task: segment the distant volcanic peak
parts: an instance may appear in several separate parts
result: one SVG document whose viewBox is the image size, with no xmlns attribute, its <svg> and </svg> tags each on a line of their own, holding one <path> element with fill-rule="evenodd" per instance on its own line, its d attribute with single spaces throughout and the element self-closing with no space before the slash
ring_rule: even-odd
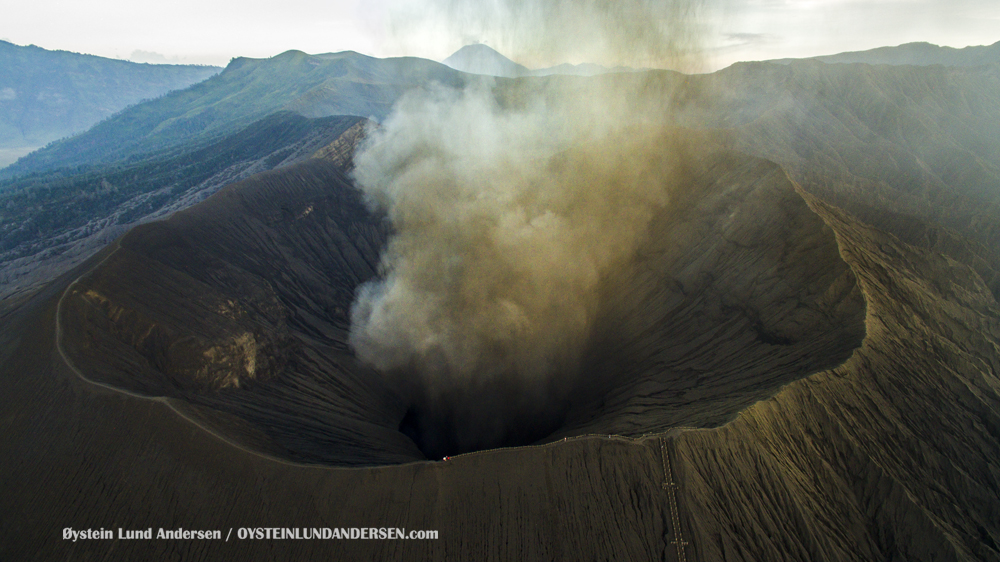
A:
<svg viewBox="0 0 1000 562">
<path fill-rule="evenodd" d="M 531 75 L 531 71 L 527 68 L 514 62 L 485 44 L 472 44 L 461 48 L 442 62 L 447 66 L 460 71 L 475 74 L 479 74 L 502 77 L 515 77 Z"/>
<path fill-rule="evenodd" d="M 570 75 L 591 76 L 613 72 L 632 72 L 636 69 L 621 66 L 609 68 L 593 63 L 586 63 L 576 64 L 564 63 L 549 67 L 537 69 L 530 69 L 512 61 L 487 45 L 481 44 L 474 44 L 463 47 L 442 62 L 453 69 L 468 73 L 511 78 L 530 76 Z"/>
<path fill-rule="evenodd" d="M 388 233 L 381 216 L 372 215 L 334 163 L 316 160 L 254 177 L 229 188 L 161 225 L 142 226 L 130 233 L 118 253 L 91 273 L 84 290 L 66 296 L 64 346 L 76 365 L 91 379 L 152 396 L 171 395 L 208 419 L 234 419 L 215 428 L 237 442 L 296 460 L 346 466 L 390 464 L 478 449 L 529 444 L 549 436 L 603 433 L 641 434 L 680 426 L 714 426 L 788 382 L 842 362 L 862 340 L 864 306 L 830 231 L 810 212 L 777 167 L 737 154 L 717 153 L 695 159 L 683 177 L 672 179 L 671 205 L 653 220 L 635 259 L 602 281 L 600 306 L 581 362 L 571 370 L 534 379 L 498 378 L 468 387 L 434 388 L 401 370 L 378 374 L 358 363 L 347 346 L 350 307 L 357 287 L 374 277 Z"/>
</svg>

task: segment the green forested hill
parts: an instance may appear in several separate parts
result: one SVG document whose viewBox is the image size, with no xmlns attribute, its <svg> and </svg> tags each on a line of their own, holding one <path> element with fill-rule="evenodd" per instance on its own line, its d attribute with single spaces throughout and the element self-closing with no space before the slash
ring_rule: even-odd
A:
<svg viewBox="0 0 1000 562">
<path fill-rule="evenodd" d="M 344 115 L 381 118 L 387 115 L 393 103 L 405 91 L 419 84 L 435 82 L 458 87 L 467 76 L 436 62 L 414 58 L 378 59 L 350 52 L 312 56 L 296 50 L 267 59 L 236 58 L 222 73 L 191 87 L 127 109 L 100 123 L 83 134 L 54 143 L 0 172 L 8 177 L 46 169 L 115 162 L 135 155 L 152 153 L 183 145 L 200 145 L 234 132 L 276 111 L 287 110 L 309 117 Z"/>
<path fill-rule="evenodd" d="M 51 51 L 35 46 L 19 46 L 0 40 L 0 149 L 38 146 L 82 131 L 118 111 L 144 100 L 158 97 L 169 91 L 185 88 L 219 72 L 218 67 L 186 65 L 150 65 L 61 51 Z"/>
</svg>

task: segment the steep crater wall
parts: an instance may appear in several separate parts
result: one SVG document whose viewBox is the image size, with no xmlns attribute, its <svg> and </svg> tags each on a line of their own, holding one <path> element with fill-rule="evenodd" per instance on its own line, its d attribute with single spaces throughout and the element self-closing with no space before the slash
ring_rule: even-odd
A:
<svg viewBox="0 0 1000 562">
<path fill-rule="evenodd" d="M 672 203 L 654 221 L 634 261 L 603 281 L 602 305 L 580 368 L 525 389 L 500 380 L 451 395 L 433 394 L 400 372 L 387 376 L 360 364 L 346 344 L 354 289 L 378 273 L 379 252 L 391 231 L 381 216 L 372 216 L 338 165 L 318 160 L 250 178 L 167 220 L 133 229 L 106 260 L 72 286 L 62 301 L 63 349 L 86 378 L 146 396 L 165 396 L 177 410 L 242 445 L 289 460 L 345 466 L 392 464 L 487 448 L 528 444 L 588 433 L 644 434 L 679 426 L 709 427 L 721 424 L 754 402 L 774 394 L 784 384 L 843 362 L 864 339 L 864 304 L 850 270 L 840 258 L 833 232 L 808 208 L 778 166 L 733 152 L 691 151 L 663 156 L 684 160 L 674 177 L 663 179 Z"/>
</svg>

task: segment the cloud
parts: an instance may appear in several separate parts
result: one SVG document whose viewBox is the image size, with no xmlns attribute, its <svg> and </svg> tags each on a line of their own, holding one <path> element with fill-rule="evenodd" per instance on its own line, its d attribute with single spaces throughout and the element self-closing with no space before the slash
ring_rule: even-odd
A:
<svg viewBox="0 0 1000 562">
<path fill-rule="evenodd" d="M 730 42 L 738 43 L 744 45 L 763 43 L 773 40 L 773 35 L 762 33 L 729 33 L 724 35 L 725 39 Z"/>
<path fill-rule="evenodd" d="M 169 59 L 164 55 L 158 52 L 139 50 L 133 50 L 128 59 L 134 62 L 156 64 L 178 64 L 179 60 L 178 57 L 173 57 Z"/>
</svg>

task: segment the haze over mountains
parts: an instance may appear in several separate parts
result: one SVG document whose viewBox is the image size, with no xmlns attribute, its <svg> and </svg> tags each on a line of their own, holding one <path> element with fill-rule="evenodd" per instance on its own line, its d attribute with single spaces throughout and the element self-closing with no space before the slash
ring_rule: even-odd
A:
<svg viewBox="0 0 1000 562">
<path fill-rule="evenodd" d="M 852 63 L 925 66 L 941 64 L 945 66 L 979 66 L 1000 63 L 1000 42 L 987 46 L 972 46 L 959 49 L 919 42 L 890 47 L 883 47 L 865 51 L 849 52 L 813 57 L 806 59 L 829 63 Z M 514 62 L 485 44 L 475 44 L 463 47 L 442 61 L 446 66 L 469 73 L 511 78 L 525 76 L 546 76 L 555 74 L 589 76 L 613 72 L 634 72 L 638 69 L 618 66 L 611 68 L 586 63 L 577 65 L 565 64 L 539 69 L 530 69 Z M 768 61 L 774 63 L 787 64 L 802 59 L 787 58 Z"/>
<path fill-rule="evenodd" d="M 219 76 L 129 109 L 75 138 L 60 141 L 20 162 L 0 186 L 0 222 L 8 286 L 0 311 L 0 414 L 6 423 L 0 459 L 0 558 L 232 558 L 464 559 L 765 560 L 1000 560 L 1000 64 L 981 48 L 961 50 L 948 65 L 890 64 L 918 48 L 870 54 L 876 64 L 835 64 L 817 60 L 741 63 L 711 74 L 689 76 L 669 71 L 611 72 L 590 76 L 481 77 L 513 68 L 480 48 L 495 69 L 472 75 L 423 59 L 376 59 L 349 52 L 316 56 L 293 51 L 268 59 L 236 59 Z M 353 156 L 378 119 L 385 135 L 401 134 L 393 104 L 435 91 L 472 91 L 491 112 L 517 120 L 539 105 L 556 115 L 586 98 L 606 101 L 600 116 L 621 116 L 582 150 L 533 151 L 553 174 L 609 178 L 612 196 L 649 182 L 666 203 L 630 220 L 641 227 L 622 258 L 595 279 L 596 307 L 579 363 L 527 387 L 500 376 L 457 390 L 426 384 L 409 364 L 381 372 L 360 359 L 349 341 L 358 287 L 386 275 L 386 253 L 407 219 L 424 220 L 442 206 L 426 204 L 398 221 L 358 190 Z M 384 526 L 441 530 L 438 541 L 59 541 L 63 528 L 262 527 Z M 450 142 L 498 153 L 507 173 L 545 183 L 525 170 L 539 162 L 503 158 L 511 141 L 490 143 L 484 130 L 439 118 L 434 143 L 414 136 L 394 174 L 460 163 L 440 157 Z M 541 200 L 550 209 L 514 231 L 521 241 L 571 219 L 551 192 L 485 190 L 448 222 L 491 233 L 491 224 L 467 220 L 484 198 Z M 628 162 L 623 135 L 643 142 L 640 172 L 599 167 L 594 161 Z M 428 265 L 459 276 L 461 259 Z M 574 267 L 585 251 L 570 260 L 551 257 L 553 267 Z M 581 181 L 579 197 L 604 192 Z M 496 267 L 500 283 L 512 283 L 508 269 Z M 632 122 L 631 112 L 664 120 Z M 434 189 L 457 190 L 446 176 Z"/>
<path fill-rule="evenodd" d="M 384 118 L 400 94 L 418 84 L 433 81 L 455 87 L 464 84 L 468 77 L 435 62 L 415 58 L 377 59 L 352 52 L 310 55 L 297 51 L 289 51 L 267 59 L 236 58 L 218 75 L 184 90 L 174 91 L 160 99 L 129 108 L 76 137 L 59 142 L 36 152 L 12 166 L 0 171 L 0 178 L 61 167 L 112 163 L 137 155 L 150 155 L 182 145 L 201 144 L 221 138 L 277 111 L 291 111 L 307 117 L 338 115 Z"/>
<path fill-rule="evenodd" d="M 828 63 L 854 63 L 927 66 L 938 64 L 948 66 L 977 66 L 995 64 L 1000 60 L 1000 42 L 987 46 L 970 46 L 959 49 L 922 42 L 915 42 L 892 47 L 883 47 L 865 51 L 849 52 L 814 57 L 810 59 Z M 787 63 L 796 59 L 776 59 L 770 62 Z"/>
<path fill-rule="evenodd" d="M 19 46 L 0 40 L 0 150 L 7 150 L 10 158 L 0 156 L 0 168 L 13 161 L 13 155 L 80 132 L 130 105 L 158 97 L 170 91 L 183 89 L 219 72 L 218 67 L 181 65 L 149 65 L 61 51 L 51 51 L 35 46 Z"/>
<path fill-rule="evenodd" d="M 556 66 L 539 69 L 529 69 L 522 65 L 515 63 L 485 44 L 474 44 L 463 47 L 442 61 L 447 66 L 467 73 L 512 78 L 524 76 L 572 75 L 589 76 L 611 72 L 633 72 L 635 69 L 620 66 L 611 68 L 607 68 L 596 64 L 588 63 L 574 65 L 565 63 Z"/>
</svg>

